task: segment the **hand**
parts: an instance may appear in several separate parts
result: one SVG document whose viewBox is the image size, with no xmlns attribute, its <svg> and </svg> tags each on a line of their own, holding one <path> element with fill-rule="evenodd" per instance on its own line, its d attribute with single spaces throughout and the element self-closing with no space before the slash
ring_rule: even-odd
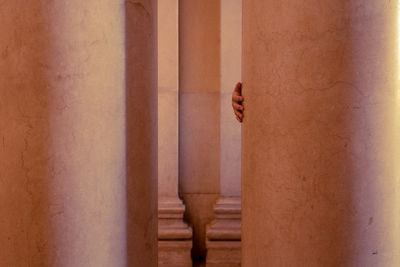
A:
<svg viewBox="0 0 400 267">
<path fill-rule="evenodd" d="M 235 87 L 232 96 L 232 104 L 233 110 L 236 116 L 236 119 L 240 122 L 244 121 L 243 120 L 244 114 L 243 115 L 244 109 L 242 102 L 244 101 L 244 99 L 241 93 L 242 85 L 240 82 L 238 82 Z"/>
</svg>

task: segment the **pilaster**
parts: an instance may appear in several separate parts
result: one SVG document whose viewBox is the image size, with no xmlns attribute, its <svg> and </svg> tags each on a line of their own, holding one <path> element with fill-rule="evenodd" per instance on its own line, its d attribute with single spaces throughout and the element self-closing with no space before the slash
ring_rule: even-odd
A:
<svg viewBox="0 0 400 267">
<path fill-rule="evenodd" d="M 158 105 L 159 109 L 158 118 L 158 127 L 159 131 L 158 142 L 158 194 L 159 198 L 158 203 L 158 267 L 188 267 L 192 266 L 191 254 L 192 242 L 192 230 L 183 220 L 183 216 L 185 211 L 185 207 L 179 198 L 178 193 L 178 124 L 179 86 L 178 82 L 179 76 L 178 41 L 178 0 L 162 0 L 158 2 Z"/>
</svg>

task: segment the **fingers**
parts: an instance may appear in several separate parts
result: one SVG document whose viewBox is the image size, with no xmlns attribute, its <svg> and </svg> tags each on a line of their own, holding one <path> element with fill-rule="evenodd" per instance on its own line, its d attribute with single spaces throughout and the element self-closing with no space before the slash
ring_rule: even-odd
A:
<svg viewBox="0 0 400 267">
<path fill-rule="evenodd" d="M 234 112 L 236 116 L 237 117 L 242 120 L 243 118 L 243 114 L 239 111 L 235 109 Z"/>
<path fill-rule="evenodd" d="M 244 98 L 242 96 L 242 85 L 239 81 L 236 85 L 232 94 L 232 106 L 237 120 L 241 123 L 243 120 L 244 115 L 243 114 L 244 108 L 242 104 L 241 104 L 244 100 Z"/>
<path fill-rule="evenodd" d="M 241 96 L 234 94 L 232 97 L 232 101 L 236 102 L 237 103 L 245 101 L 243 100 L 245 99 Z"/>
<path fill-rule="evenodd" d="M 244 111 L 244 107 L 243 106 L 239 104 L 234 102 L 233 104 L 232 102 L 232 105 L 234 109 L 234 110 L 243 111 Z"/>
<path fill-rule="evenodd" d="M 239 114 L 241 115 L 237 115 L 235 116 L 238 122 L 242 122 L 243 120 L 243 114 Z"/>
<path fill-rule="evenodd" d="M 241 90 L 242 84 L 239 82 L 238 82 L 235 87 L 234 92 L 234 93 L 238 93 L 236 94 L 241 95 Z"/>
</svg>

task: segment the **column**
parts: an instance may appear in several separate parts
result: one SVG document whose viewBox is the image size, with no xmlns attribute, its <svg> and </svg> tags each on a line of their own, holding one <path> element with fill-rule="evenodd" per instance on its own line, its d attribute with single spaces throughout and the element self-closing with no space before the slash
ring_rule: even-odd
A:
<svg viewBox="0 0 400 267">
<path fill-rule="evenodd" d="M 192 255 L 195 262 L 204 262 L 206 255 L 206 227 L 214 218 L 213 206 L 219 196 L 220 150 L 220 0 L 193 0 L 193 1 L 179 1 L 179 46 L 180 50 L 179 55 L 180 59 L 179 64 L 180 73 L 179 78 L 179 95 L 180 99 L 179 120 L 179 165 L 180 193 L 186 206 L 185 218 L 193 227 L 193 244 Z"/>
<path fill-rule="evenodd" d="M 398 121 L 399 113 L 397 27 L 397 1 L 384 3 L 370 0 L 306 1 L 280 1 L 244 0 L 243 11 L 243 86 L 246 114 L 243 125 L 243 198 L 242 261 L 244 267 L 275 266 L 397 266 L 399 262 L 399 166 L 398 146 L 399 134 Z"/>
<path fill-rule="evenodd" d="M 178 37 L 178 0 L 159 0 L 158 5 L 158 120 L 158 197 L 158 253 L 159 257 L 158 262 L 158 267 L 192 267 L 191 255 L 192 241 L 192 231 L 183 220 L 185 208 L 178 196 L 178 109 L 179 100 L 178 82 L 179 72 L 178 63 L 179 58 Z"/>
<path fill-rule="evenodd" d="M 152 166 L 153 161 L 146 157 L 148 150 L 137 150 L 136 146 L 127 146 L 139 142 L 156 143 L 156 127 L 145 113 L 141 127 L 151 129 L 149 136 L 140 136 L 131 143 L 127 141 L 133 128 L 129 128 L 128 113 L 136 117 L 127 106 L 126 97 L 128 88 L 125 61 L 130 57 L 125 49 L 126 37 L 124 15 L 124 2 L 107 0 L 95 1 L 22 1 L 18 0 L 1 4 L 0 71 L 0 141 L 0 266 L 59 266 L 63 267 L 98 266 L 153 266 L 148 259 L 144 265 L 133 265 L 131 260 L 146 257 L 156 249 L 157 239 L 148 238 L 136 247 L 146 248 L 146 254 L 131 253 L 129 233 L 155 232 L 156 226 L 150 229 L 137 222 L 130 224 L 130 220 L 143 220 L 149 210 L 153 207 L 156 215 L 156 203 L 152 206 L 148 199 L 157 199 L 157 195 L 147 191 L 135 192 L 131 199 L 141 204 L 141 210 L 128 210 L 127 196 L 136 190 L 128 190 L 131 163 L 126 154 L 142 154 L 142 165 Z M 157 102 L 144 98 L 140 109 L 156 117 L 156 113 L 146 111 L 155 110 Z M 145 78 L 143 90 L 156 97 L 156 89 Z M 142 67 L 146 68 L 152 64 L 146 57 L 140 57 Z M 134 178 L 144 182 L 153 178 L 146 174 Z M 148 39 L 134 49 L 144 49 Z M 136 151 L 127 153 L 128 148 Z M 146 49 L 151 50 L 151 45 L 147 45 Z"/>
<path fill-rule="evenodd" d="M 126 0 L 125 5 L 125 24 L 126 40 L 125 44 L 126 58 L 126 143 L 127 178 L 126 182 L 127 202 L 127 241 L 128 267 L 134 267 L 139 266 L 154 267 L 158 265 L 157 252 L 157 189 L 158 185 L 157 178 L 157 155 L 158 146 L 157 129 L 157 100 L 158 96 L 157 87 L 157 0 Z"/>
<path fill-rule="evenodd" d="M 217 220 L 208 226 L 207 235 L 207 267 L 229 267 L 240 266 L 241 258 L 241 143 L 241 126 L 236 120 L 232 110 L 232 105 L 231 101 L 233 88 L 237 82 L 241 80 L 242 7 L 242 0 L 221 0 L 221 67 L 221 73 L 220 82 L 221 90 L 220 94 L 221 98 L 220 137 L 220 197 L 213 209 Z"/>
</svg>

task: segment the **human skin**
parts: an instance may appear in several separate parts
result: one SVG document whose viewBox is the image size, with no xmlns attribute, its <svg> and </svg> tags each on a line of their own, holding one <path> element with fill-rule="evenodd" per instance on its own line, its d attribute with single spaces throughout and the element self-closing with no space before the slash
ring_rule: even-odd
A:
<svg viewBox="0 0 400 267">
<path fill-rule="evenodd" d="M 240 123 L 243 121 L 244 115 L 244 108 L 242 102 L 243 104 L 244 99 L 241 92 L 242 88 L 242 84 L 239 82 L 238 82 L 235 87 L 232 96 L 232 104 L 233 110 L 235 114 L 236 118 Z"/>
</svg>

